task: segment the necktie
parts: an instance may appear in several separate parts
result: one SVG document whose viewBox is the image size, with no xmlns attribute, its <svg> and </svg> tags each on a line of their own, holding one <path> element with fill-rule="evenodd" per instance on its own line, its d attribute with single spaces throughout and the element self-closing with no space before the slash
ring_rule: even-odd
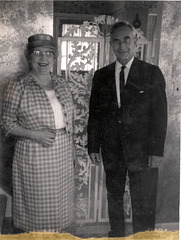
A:
<svg viewBox="0 0 181 240">
<path fill-rule="evenodd" d="M 121 67 L 120 76 L 120 99 L 122 103 L 122 96 L 123 98 L 122 93 L 124 89 L 125 83 L 124 74 L 124 70 L 126 67 L 127 66 L 123 66 Z"/>
</svg>

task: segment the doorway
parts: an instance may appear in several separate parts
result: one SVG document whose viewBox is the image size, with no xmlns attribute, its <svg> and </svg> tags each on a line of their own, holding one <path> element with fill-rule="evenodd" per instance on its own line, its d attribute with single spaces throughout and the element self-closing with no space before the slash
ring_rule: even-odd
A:
<svg viewBox="0 0 181 240">
<path fill-rule="evenodd" d="M 92 80 L 94 72 L 105 65 L 109 64 L 110 58 L 109 36 L 106 34 L 101 34 L 98 23 L 103 16 L 98 17 L 100 18 L 95 18 L 95 21 L 85 21 L 81 24 L 60 23 L 62 24 L 57 28 L 62 30 L 58 33 L 57 42 L 58 50 L 57 69 L 57 73 L 67 80 L 73 97 L 75 109 L 74 128 L 76 153 L 75 176 L 75 220 L 77 224 L 96 223 L 108 223 L 107 199 L 107 195 L 105 183 L 105 175 L 102 163 L 99 167 L 92 164 L 89 158 L 87 150 L 87 126 L 89 111 L 89 101 L 91 92 Z M 127 181 L 125 195 L 125 216 L 127 222 L 131 222 L 131 204 L 129 190 L 129 181 Z"/>
</svg>

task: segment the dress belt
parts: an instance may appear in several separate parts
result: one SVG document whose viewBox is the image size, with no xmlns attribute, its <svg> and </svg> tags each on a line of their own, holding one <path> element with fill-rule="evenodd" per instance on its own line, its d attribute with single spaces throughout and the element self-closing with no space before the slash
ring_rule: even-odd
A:
<svg viewBox="0 0 181 240">
<path fill-rule="evenodd" d="M 57 132 L 65 131 L 66 130 L 65 126 L 64 128 L 56 129 L 54 130 Z"/>
</svg>

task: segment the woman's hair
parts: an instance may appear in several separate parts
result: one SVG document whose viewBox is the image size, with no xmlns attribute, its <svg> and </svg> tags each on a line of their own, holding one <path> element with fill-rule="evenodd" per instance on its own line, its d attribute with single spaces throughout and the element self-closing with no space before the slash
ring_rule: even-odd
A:
<svg viewBox="0 0 181 240">
<path fill-rule="evenodd" d="M 30 59 L 31 52 L 28 50 L 28 44 L 26 44 L 24 51 L 24 55 L 28 62 Z"/>
</svg>

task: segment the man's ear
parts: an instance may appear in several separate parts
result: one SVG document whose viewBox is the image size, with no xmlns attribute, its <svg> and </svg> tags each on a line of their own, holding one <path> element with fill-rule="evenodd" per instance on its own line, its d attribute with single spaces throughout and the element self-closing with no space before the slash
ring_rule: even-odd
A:
<svg viewBox="0 0 181 240">
<path fill-rule="evenodd" d="M 134 38 L 134 43 L 136 47 L 138 40 L 137 36 L 136 35 Z"/>
</svg>

